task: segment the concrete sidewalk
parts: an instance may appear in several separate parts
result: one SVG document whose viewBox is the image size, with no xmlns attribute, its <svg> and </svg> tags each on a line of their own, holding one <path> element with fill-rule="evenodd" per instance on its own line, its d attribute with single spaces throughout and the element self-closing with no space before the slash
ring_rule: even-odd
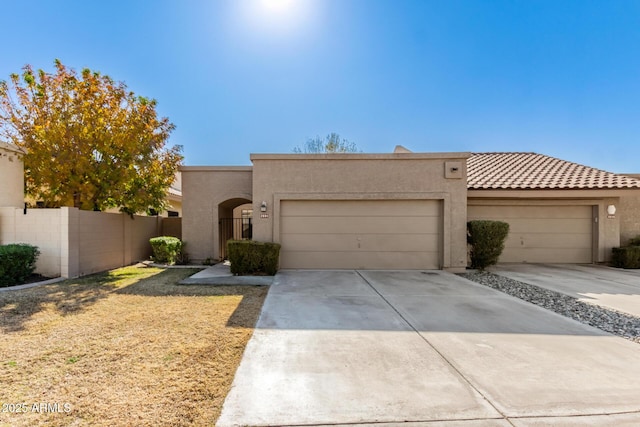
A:
<svg viewBox="0 0 640 427">
<path fill-rule="evenodd" d="M 494 273 L 515 280 L 565 294 L 586 302 L 617 310 L 640 318 L 640 271 L 619 269 L 594 265 L 524 264 L 503 264 L 489 269 Z"/>
<path fill-rule="evenodd" d="M 196 284 L 203 285 L 228 285 L 269 286 L 273 282 L 274 276 L 234 276 L 230 271 L 230 264 L 218 263 L 199 272 L 179 282 L 179 284 L 186 285 L 192 285 Z"/>
<path fill-rule="evenodd" d="M 281 271 L 271 287 L 254 335 L 249 342 L 217 426 L 271 425 L 333 425 L 383 423 L 378 425 L 502 426 L 573 425 L 640 425 L 640 346 L 445 272 L 355 271 Z"/>
</svg>

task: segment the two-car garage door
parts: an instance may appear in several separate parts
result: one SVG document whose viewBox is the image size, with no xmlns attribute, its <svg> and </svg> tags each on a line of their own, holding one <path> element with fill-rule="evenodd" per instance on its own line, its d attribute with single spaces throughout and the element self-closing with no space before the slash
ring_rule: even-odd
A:
<svg viewBox="0 0 640 427">
<path fill-rule="evenodd" d="M 441 202 L 436 200 L 282 200 L 280 205 L 281 268 L 390 269 L 440 269 L 442 224 Z"/>
<path fill-rule="evenodd" d="M 436 269 L 442 266 L 442 202 L 437 200 L 283 200 L 280 204 L 280 218 L 281 268 L 390 269 Z M 588 205 L 472 205 L 468 205 L 468 219 L 482 219 L 501 220 L 510 224 L 510 231 L 500 262 L 557 263 L 591 263 L 593 259 L 593 207 Z"/>
<path fill-rule="evenodd" d="M 501 220 L 510 224 L 510 231 L 501 257 L 498 262 L 529 263 L 591 263 L 593 259 L 593 219 L 592 206 L 585 205 L 577 206 L 531 206 L 495 205 L 489 206 L 469 205 L 468 210 L 468 220 L 477 219 Z"/>
</svg>

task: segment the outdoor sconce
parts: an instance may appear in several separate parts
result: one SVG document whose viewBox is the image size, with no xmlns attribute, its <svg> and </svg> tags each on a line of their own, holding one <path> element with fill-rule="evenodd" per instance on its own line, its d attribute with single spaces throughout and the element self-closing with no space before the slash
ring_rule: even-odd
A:
<svg viewBox="0 0 640 427">
<path fill-rule="evenodd" d="M 608 205 L 607 208 L 607 214 L 612 216 L 615 215 L 616 211 L 616 206 L 614 205 Z"/>
<path fill-rule="evenodd" d="M 264 201 L 261 203 L 260 210 L 262 212 L 266 212 L 267 210 L 267 205 L 266 201 Z"/>
</svg>

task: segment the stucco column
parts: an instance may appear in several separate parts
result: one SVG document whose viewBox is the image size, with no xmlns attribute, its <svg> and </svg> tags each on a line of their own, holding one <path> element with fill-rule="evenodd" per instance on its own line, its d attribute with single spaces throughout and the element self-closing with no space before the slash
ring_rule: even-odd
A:
<svg viewBox="0 0 640 427">
<path fill-rule="evenodd" d="M 76 208 L 62 207 L 60 218 L 61 222 L 60 233 L 60 242 L 61 276 L 67 278 L 71 278 L 79 276 L 80 272 L 79 259 L 79 210 Z"/>
</svg>

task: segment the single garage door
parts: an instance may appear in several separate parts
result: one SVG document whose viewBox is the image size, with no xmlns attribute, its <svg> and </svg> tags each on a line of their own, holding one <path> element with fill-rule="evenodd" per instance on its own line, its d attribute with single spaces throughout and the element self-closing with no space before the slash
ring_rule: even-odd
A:
<svg viewBox="0 0 640 427">
<path fill-rule="evenodd" d="M 440 267 L 440 249 L 442 218 L 440 201 L 426 200 L 301 200 L 297 201 L 281 201 L 280 216 L 281 268 L 356 269 L 436 269 Z"/>
<path fill-rule="evenodd" d="M 512 263 L 526 262 L 531 263 L 592 263 L 593 233 L 592 206 L 476 206 L 470 205 L 468 209 L 468 219 L 483 219 L 500 220 L 510 224 L 510 230 L 503 253 L 500 258 L 499 262 Z"/>
</svg>

